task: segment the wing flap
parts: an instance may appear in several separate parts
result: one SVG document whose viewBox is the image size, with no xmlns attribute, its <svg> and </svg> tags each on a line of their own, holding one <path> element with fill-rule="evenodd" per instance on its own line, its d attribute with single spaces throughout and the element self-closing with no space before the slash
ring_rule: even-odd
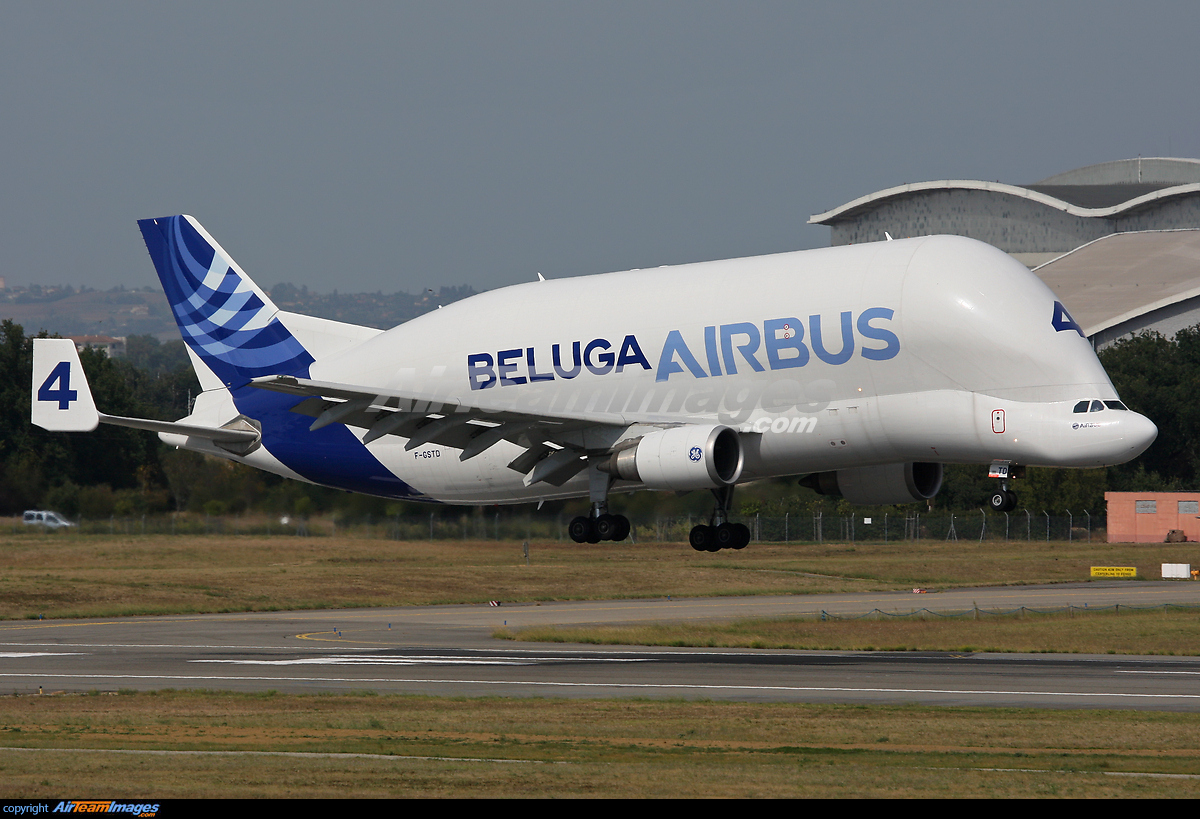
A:
<svg viewBox="0 0 1200 819">
<path fill-rule="evenodd" d="M 433 396 L 361 388 L 350 385 L 314 381 L 290 375 L 275 375 L 254 379 L 249 386 L 303 398 L 291 410 L 316 419 L 310 430 L 334 423 L 365 429 L 362 441 L 367 444 L 388 436 L 404 438 L 406 451 L 432 443 L 460 450 L 461 462 L 477 456 L 504 440 L 525 450 L 510 461 L 507 467 L 523 474 L 527 485 L 543 481 L 559 487 L 587 466 L 587 453 L 604 454 L 621 438 L 630 425 L 622 423 L 605 423 L 586 418 L 472 407 Z"/>
</svg>

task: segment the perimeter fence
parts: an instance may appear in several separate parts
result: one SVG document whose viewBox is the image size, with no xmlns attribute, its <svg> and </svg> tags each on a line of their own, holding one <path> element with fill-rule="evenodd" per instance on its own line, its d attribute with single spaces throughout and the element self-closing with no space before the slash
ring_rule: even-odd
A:
<svg viewBox="0 0 1200 819">
<path fill-rule="evenodd" d="M 304 517 L 251 514 L 221 516 L 189 513 L 80 519 L 74 526 L 57 531 L 64 534 L 305 536 L 403 540 L 551 540 L 569 542 L 567 527 L 573 516 L 565 513 L 545 514 L 502 511 L 452 510 L 440 508 L 425 514 L 409 514 L 392 517 L 329 515 Z M 751 542 L 778 543 L 864 542 L 883 543 L 901 540 L 1018 541 L 1106 541 L 1106 516 L 1087 513 L 1059 515 L 1029 512 L 996 514 L 979 511 L 972 513 L 885 513 L 881 515 L 808 513 L 733 515 L 731 520 L 745 524 L 751 530 Z M 660 516 L 631 516 L 631 535 L 633 542 L 686 543 L 691 530 L 697 524 L 708 523 L 708 515 Z M 13 536 L 42 534 L 42 527 L 23 524 L 21 516 L 12 517 L 9 529 Z"/>
</svg>

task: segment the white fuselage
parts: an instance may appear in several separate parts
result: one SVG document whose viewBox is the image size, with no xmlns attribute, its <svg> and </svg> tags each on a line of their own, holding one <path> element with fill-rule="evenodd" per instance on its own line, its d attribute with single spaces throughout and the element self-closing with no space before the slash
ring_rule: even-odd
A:
<svg viewBox="0 0 1200 819">
<path fill-rule="evenodd" d="M 469 298 L 363 340 L 327 339 L 318 320 L 282 320 L 314 355 L 311 379 L 405 394 L 491 412 L 539 413 L 620 428 L 619 438 L 638 436 L 653 425 L 722 423 L 740 430 L 746 460 L 741 480 L 910 461 L 1091 467 L 1127 461 L 1145 449 L 1157 434 L 1152 422 L 1137 413 L 1113 409 L 1081 415 L 1072 411 L 1081 399 L 1118 400 L 1086 337 L 1059 319 L 1053 293 L 1022 265 L 990 246 L 954 236 L 924 238 L 537 282 L 508 287 Z M 406 450 L 406 439 L 391 435 L 366 444 L 367 450 L 395 476 L 430 499 L 456 503 L 510 502 L 588 494 L 586 472 L 561 485 L 527 484 L 522 473 L 507 467 L 522 449 L 504 440 L 474 458 L 459 460 L 459 450 L 434 443 Z M 228 393 L 215 390 L 198 403 L 192 419 L 220 423 L 230 418 Z M 264 447 L 239 460 L 298 478 Z"/>
</svg>

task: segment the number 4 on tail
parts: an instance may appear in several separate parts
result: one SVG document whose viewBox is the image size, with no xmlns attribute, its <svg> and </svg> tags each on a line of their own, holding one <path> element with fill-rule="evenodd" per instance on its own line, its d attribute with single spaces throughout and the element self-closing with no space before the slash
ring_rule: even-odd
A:
<svg viewBox="0 0 1200 819">
<path fill-rule="evenodd" d="M 96 428 L 99 418 L 75 344 L 71 339 L 38 338 L 33 340 L 33 361 L 31 385 L 31 420 L 36 426 L 53 431 L 89 431 Z"/>
<path fill-rule="evenodd" d="M 78 400 L 78 391 L 70 389 L 71 362 L 67 361 L 62 361 L 55 366 L 38 390 L 36 398 L 40 401 L 57 401 L 59 410 L 68 410 L 72 402 Z M 53 388 L 56 383 L 58 388 Z"/>
</svg>

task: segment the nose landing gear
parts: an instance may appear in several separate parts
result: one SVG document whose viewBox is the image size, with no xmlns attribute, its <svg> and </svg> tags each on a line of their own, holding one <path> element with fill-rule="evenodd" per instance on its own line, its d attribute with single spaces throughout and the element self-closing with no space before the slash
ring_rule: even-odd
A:
<svg viewBox="0 0 1200 819">
<path fill-rule="evenodd" d="M 991 494 L 989 498 L 989 506 L 992 511 L 997 512 L 1011 512 L 1017 508 L 1018 500 L 1017 494 L 1002 484 L 1002 487 Z"/>
<path fill-rule="evenodd" d="M 1000 488 L 990 494 L 988 501 L 989 508 L 995 512 L 1010 512 L 1016 509 L 1018 504 L 1018 497 L 1016 493 L 1008 488 L 1008 479 L 1013 478 L 1024 477 L 1024 467 L 1006 462 L 997 461 L 992 463 L 989 469 L 989 477 L 1000 479 Z"/>
</svg>

